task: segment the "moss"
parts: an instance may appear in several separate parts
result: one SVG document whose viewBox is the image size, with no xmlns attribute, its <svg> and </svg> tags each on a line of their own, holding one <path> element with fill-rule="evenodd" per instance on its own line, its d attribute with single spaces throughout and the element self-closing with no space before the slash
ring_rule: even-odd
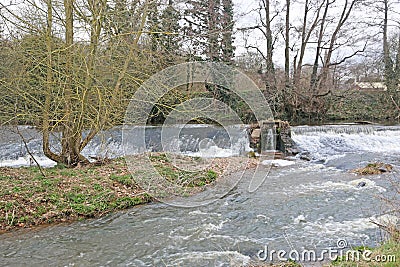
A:
<svg viewBox="0 0 400 267">
<path fill-rule="evenodd" d="M 370 163 L 365 166 L 365 167 L 352 170 L 352 172 L 357 174 L 364 175 L 368 175 L 379 174 L 387 172 L 391 172 L 393 168 L 392 165 L 383 163 L 381 162 L 377 162 L 373 163 Z"/>
<path fill-rule="evenodd" d="M 256 155 L 254 151 L 251 151 L 247 153 L 247 156 L 250 158 L 256 158 Z"/>
</svg>

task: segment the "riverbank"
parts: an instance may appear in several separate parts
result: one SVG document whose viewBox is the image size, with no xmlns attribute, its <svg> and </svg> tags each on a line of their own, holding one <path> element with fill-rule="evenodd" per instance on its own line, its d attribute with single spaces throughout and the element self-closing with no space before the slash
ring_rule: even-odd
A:
<svg viewBox="0 0 400 267">
<path fill-rule="evenodd" d="M 379 246 L 375 248 L 371 248 L 363 247 L 353 248 L 353 251 L 358 251 L 359 255 L 357 259 L 357 254 L 349 253 L 348 256 L 343 256 L 332 262 L 329 266 L 348 267 L 364 267 L 373 266 L 392 267 L 399 266 L 400 256 L 400 242 L 392 240 L 388 240 Z"/>
<path fill-rule="evenodd" d="M 153 201 L 151 197 L 141 189 L 135 181 L 135 176 L 144 174 L 133 170 L 132 176 L 128 169 L 124 159 L 119 158 L 100 165 L 94 164 L 71 169 L 60 166 L 43 169 L 43 175 L 38 167 L 0 168 L 0 234 L 20 228 L 27 228 L 39 225 L 52 224 L 62 222 L 68 222 L 82 219 L 99 217 L 114 211 L 126 209 L 138 205 Z M 213 160 L 207 168 L 196 172 L 191 172 L 178 169 L 173 166 L 164 153 L 151 153 L 150 158 L 157 170 L 162 172 L 165 178 L 170 180 L 177 179 L 190 181 L 185 185 L 197 193 L 204 186 L 214 183 L 221 175 L 224 168 L 229 162 L 236 161 L 244 162 L 248 160 L 244 158 L 222 158 Z M 138 167 L 144 158 L 142 154 L 136 158 Z M 198 158 L 182 157 L 187 161 L 196 161 Z M 241 168 L 249 166 L 238 164 Z"/>
</svg>

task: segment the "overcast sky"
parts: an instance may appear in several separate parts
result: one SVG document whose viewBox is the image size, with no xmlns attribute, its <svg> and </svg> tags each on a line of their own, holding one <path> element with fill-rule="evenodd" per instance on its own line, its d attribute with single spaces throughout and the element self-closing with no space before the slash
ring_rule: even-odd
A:
<svg viewBox="0 0 400 267">
<path fill-rule="evenodd" d="M 351 34 L 356 43 L 342 48 L 336 51 L 335 57 L 339 59 L 363 47 L 366 39 L 371 40 L 367 42 L 367 50 L 372 53 L 380 48 L 380 40 L 373 42 L 371 38 L 382 38 L 381 31 L 379 27 L 366 26 L 365 21 L 378 21 L 383 19 L 383 13 L 379 13 L 371 6 L 361 6 L 353 10 L 353 15 L 349 20 L 346 29 L 352 30 Z M 260 19 L 256 10 L 259 6 L 259 0 L 234 0 L 235 15 L 237 20 L 235 27 L 239 28 L 257 25 Z M 300 26 L 303 15 L 303 0 L 301 0 L 291 5 L 291 26 Z M 274 57 L 275 64 L 282 67 L 284 63 L 284 49 L 282 36 L 278 34 L 279 40 L 275 46 Z M 265 39 L 256 29 L 249 36 L 249 42 L 265 51 L 266 44 Z M 327 31 L 332 30 L 344 4 L 344 0 L 337 0 L 333 9 L 328 13 L 334 21 Z M 236 56 L 246 52 L 244 45 L 243 33 L 237 32 L 235 41 L 236 49 Z M 390 16 L 393 20 L 399 16 L 400 10 L 400 4 L 393 1 Z M 315 47 L 310 43 L 305 60 L 309 62 L 313 61 L 315 56 Z M 280 22 L 284 26 L 285 12 L 281 12 L 279 16 L 273 22 L 273 27 L 277 28 Z M 396 23 L 392 21 L 390 24 L 390 31 L 395 31 L 398 27 Z M 278 10 L 285 11 L 284 0 L 274 2 L 281 2 Z M 291 38 L 291 45 L 300 41 L 293 36 Z M 291 59 L 295 54 L 296 48 L 291 54 Z M 317 38 L 311 38 L 314 40 Z"/>
</svg>

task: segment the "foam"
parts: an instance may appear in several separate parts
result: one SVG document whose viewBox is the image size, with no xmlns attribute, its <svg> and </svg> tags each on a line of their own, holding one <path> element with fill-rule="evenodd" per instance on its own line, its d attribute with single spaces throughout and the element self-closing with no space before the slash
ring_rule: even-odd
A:
<svg viewBox="0 0 400 267">
<path fill-rule="evenodd" d="M 317 127 L 294 127 L 293 129 L 292 138 L 302 150 L 310 152 L 313 157 L 319 159 L 331 160 L 339 157 L 343 157 L 346 153 L 362 152 L 387 153 L 400 154 L 400 127 L 379 127 L 347 126 L 319 126 Z"/>
<path fill-rule="evenodd" d="M 266 165 L 270 165 L 282 167 L 294 165 L 296 163 L 293 161 L 279 159 L 275 159 L 273 160 L 265 160 L 261 162 L 261 164 Z"/>
<path fill-rule="evenodd" d="M 32 166 L 36 166 L 36 164 L 29 155 L 25 157 L 19 157 L 16 159 L 9 159 L 0 161 L 0 167 L 15 167 Z M 44 168 L 56 166 L 57 163 L 51 160 L 46 157 L 34 156 L 35 159 L 41 167 L 46 167 Z"/>
<path fill-rule="evenodd" d="M 374 229 L 378 228 L 377 224 L 372 222 L 376 222 L 384 225 L 388 225 L 390 223 L 397 223 L 400 219 L 392 215 L 383 215 L 381 216 L 373 216 L 365 218 L 358 218 L 351 220 L 347 220 L 340 222 L 331 220 L 333 219 L 328 217 L 328 220 L 324 222 L 319 221 L 313 222 L 305 222 L 305 229 L 318 232 L 322 232 L 331 235 L 339 234 L 358 233 L 364 232 L 367 230 Z"/>
<path fill-rule="evenodd" d="M 317 191 L 328 192 L 336 191 L 341 190 L 349 191 L 372 190 L 376 190 L 380 192 L 384 192 L 387 190 L 382 187 L 377 185 L 374 181 L 364 178 L 360 178 L 346 182 L 347 181 L 336 182 L 332 181 L 328 181 L 321 183 L 314 183 L 297 185 L 296 188 L 299 188 L 300 191 L 304 193 L 312 191 L 313 192 Z M 365 182 L 365 186 L 361 187 L 357 187 L 360 182 Z"/>
<path fill-rule="evenodd" d="M 198 264 L 201 262 L 208 260 L 213 260 L 213 262 L 218 259 L 225 262 L 229 260 L 230 264 L 234 264 L 238 266 L 246 266 L 250 261 L 250 257 L 242 254 L 236 251 L 208 251 L 206 252 L 197 251 L 193 252 L 189 252 L 177 253 L 170 256 L 170 258 L 177 258 L 172 261 L 168 261 L 168 265 L 175 266 L 188 266 L 187 261 Z M 215 266 L 227 266 L 222 261 L 221 264 Z"/>
</svg>

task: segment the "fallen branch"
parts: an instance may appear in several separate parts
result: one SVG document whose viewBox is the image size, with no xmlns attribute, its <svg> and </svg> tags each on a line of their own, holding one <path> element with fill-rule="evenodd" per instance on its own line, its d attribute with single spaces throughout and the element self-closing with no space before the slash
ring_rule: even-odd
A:
<svg viewBox="0 0 400 267">
<path fill-rule="evenodd" d="M 17 125 L 16 128 L 17 133 L 20 137 L 23 142 L 28 154 L 35 163 L 39 169 L 40 173 L 44 176 L 42 177 L 46 177 L 42 168 L 38 162 L 30 151 L 28 147 L 27 143 L 24 137 L 20 131 L 19 130 Z"/>
<path fill-rule="evenodd" d="M 400 108 L 397 104 L 392 95 L 390 95 L 391 100 L 394 105 L 395 105 L 396 109 L 400 112 L 400 109 Z M 396 118 L 397 120 L 400 116 L 400 114 L 399 112 L 399 114 Z"/>
</svg>

